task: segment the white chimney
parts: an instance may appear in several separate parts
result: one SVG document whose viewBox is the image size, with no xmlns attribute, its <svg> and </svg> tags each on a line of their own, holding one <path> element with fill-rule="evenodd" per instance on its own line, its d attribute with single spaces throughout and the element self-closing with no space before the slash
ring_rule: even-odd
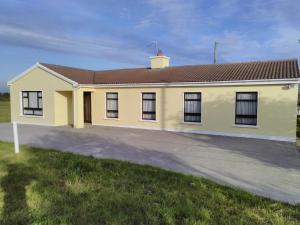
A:
<svg viewBox="0 0 300 225">
<path fill-rule="evenodd" d="M 164 55 L 162 51 L 160 50 L 159 49 L 156 55 L 157 56 L 154 56 L 150 57 L 151 67 L 151 69 L 157 69 L 162 68 L 169 67 L 170 62 L 170 58 Z"/>
</svg>

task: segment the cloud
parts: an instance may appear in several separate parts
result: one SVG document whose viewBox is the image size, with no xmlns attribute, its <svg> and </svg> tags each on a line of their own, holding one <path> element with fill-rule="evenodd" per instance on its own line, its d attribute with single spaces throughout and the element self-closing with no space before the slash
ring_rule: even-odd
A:
<svg viewBox="0 0 300 225">
<path fill-rule="evenodd" d="M 275 30 L 276 36 L 272 38 L 269 42 L 270 49 L 272 49 L 275 54 L 280 55 L 283 57 L 299 57 L 300 50 L 300 46 L 298 42 L 300 38 L 300 31 L 299 29 L 295 29 L 291 27 L 276 27 Z"/>
<path fill-rule="evenodd" d="M 135 48 L 125 49 L 125 47 L 128 43 L 124 40 L 116 38 L 109 37 L 85 38 L 81 38 L 73 36 L 63 35 L 52 35 L 48 33 L 44 33 L 40 31 L 32 31 L 25 29 L 7 25 L 0 25 L 0 40 L 11 43 L 11 44 L 37 48 L 70 53 L 74 53 L 92 56 L 102 57 L 107 59 L 116 60 L 123 62 L 134 64 L 138 64 L 144 62 L 140 57 L 147 55 L 143 49 Z"/>
<path fill-rule="evenodd" d="M 151 17 L 154 17 L 158 20 L 155 22 L 165 25 L 173 35 L 182 36 L 185 30 L 194 25 L 194 23 L 197 19 L 199 15 L 199 11 L 197 14 L 197 4 L 200 4 L 201 1 L 196 1 L 174 0 L 147 0 L 146 2 L 153 8 L 151 12 Z"/>
<path fill-rule="evenodd" d="M 273 57 L 278 57 L 282 58 L 287 57 L 298 57 L 299 55 L 300 46 L 297 42 L 300 37 L 300 3 L 296 0 L 277 0 L 269 1 L 271 0 L 262 1 L 256 0 L 252 3 L 250 12 L 247 18 L 254 22 L 256 26 L 260 26 L 264 29 L 259 31 L 265 33 L 265 46 L 269 51 L 269 55 L 273 54 Z M 259 55 L 259 52 L 255 53 Z"/>
<path fill-rule="evenodd" d="M 205 63 L 212 62 L 213 46 L 214 41 L 219 41 L 219 62 L 224 62 L 279 58 L 288 58 L 298 56 L 300 46 L 297 42 L 300 37 L 299 31 L 300 23 L 300 5 L 297 0 L 255 0 L 251 1 L 231 0 L 130 0 L 126 1 L 108 0 L 73 1 L 69 0 L 63 1 L 54 0 L 48 1 L 26 0 L 28 1 L 2 0 L 0 11 L 0 41 L 5 44 L 30 47 L 38 49 L 45 49 L 50 51 L 84 55 L 111 60 L 111 61 L 143 66 L 147 63 L 148 57 L 153 51 L 147 45 L 152 41 L 157 40 L 160 46 L 171 58 L 173 65 Z"/>
<path fill-rule="evenodd" d="M 146 18 L 142 19 L 141 22 L 140 20 L 136 26 L 135 24 L 135 29 L 142 30 L 144 30 L 148 28 L 154 24 L 151 18 Z"/>
</svg>

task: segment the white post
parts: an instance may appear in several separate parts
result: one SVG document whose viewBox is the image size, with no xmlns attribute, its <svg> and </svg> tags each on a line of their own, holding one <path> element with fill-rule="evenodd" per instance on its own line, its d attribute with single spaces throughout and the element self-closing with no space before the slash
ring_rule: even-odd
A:
<svg viewBox="0 0 300 225">
<path fill-rule="evenodd" d="M 14 141 L 15 153 L 19 153 L 19 141 L 18 134 L 17 123 L 15 122 L 13 122 L 13 129 Z"/>
</svg>

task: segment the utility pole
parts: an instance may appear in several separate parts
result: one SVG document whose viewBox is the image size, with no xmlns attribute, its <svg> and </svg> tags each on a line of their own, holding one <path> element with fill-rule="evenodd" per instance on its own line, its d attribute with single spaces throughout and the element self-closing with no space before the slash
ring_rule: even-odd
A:
<svg viewBox="0 0 300 225">
<path fill-rule="evenodd" d="M 214 43 L 214 64 L 218 63 L 217 62 L 217 48 L 219 43 L 216 41 Z"/>
</svg>

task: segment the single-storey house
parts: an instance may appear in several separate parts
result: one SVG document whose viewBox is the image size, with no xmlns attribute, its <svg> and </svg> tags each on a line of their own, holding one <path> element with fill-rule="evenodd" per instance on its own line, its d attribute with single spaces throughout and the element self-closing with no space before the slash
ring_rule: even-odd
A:
<svg viewBox="0 0 300 225">
<path fill-rule="evenodd" d="M 11 120 L 19 123 L 56 126 L 71 125 L 77 128 L 83 128 L 87 122 L 94 125 L 149 129 L 219 135 L 290 141 L 296 141 L 296 126 L 298 87 L 300 75 L 297 60 L 265 61 L 223 64 L 180 66 L 169 67 L 169 58 L 161 54 L 150 57 L 150 68 L 140 68 L 96 71 L 42 63 L 38 63 L 8 82 L 11 96 Z"/>
</svg>

